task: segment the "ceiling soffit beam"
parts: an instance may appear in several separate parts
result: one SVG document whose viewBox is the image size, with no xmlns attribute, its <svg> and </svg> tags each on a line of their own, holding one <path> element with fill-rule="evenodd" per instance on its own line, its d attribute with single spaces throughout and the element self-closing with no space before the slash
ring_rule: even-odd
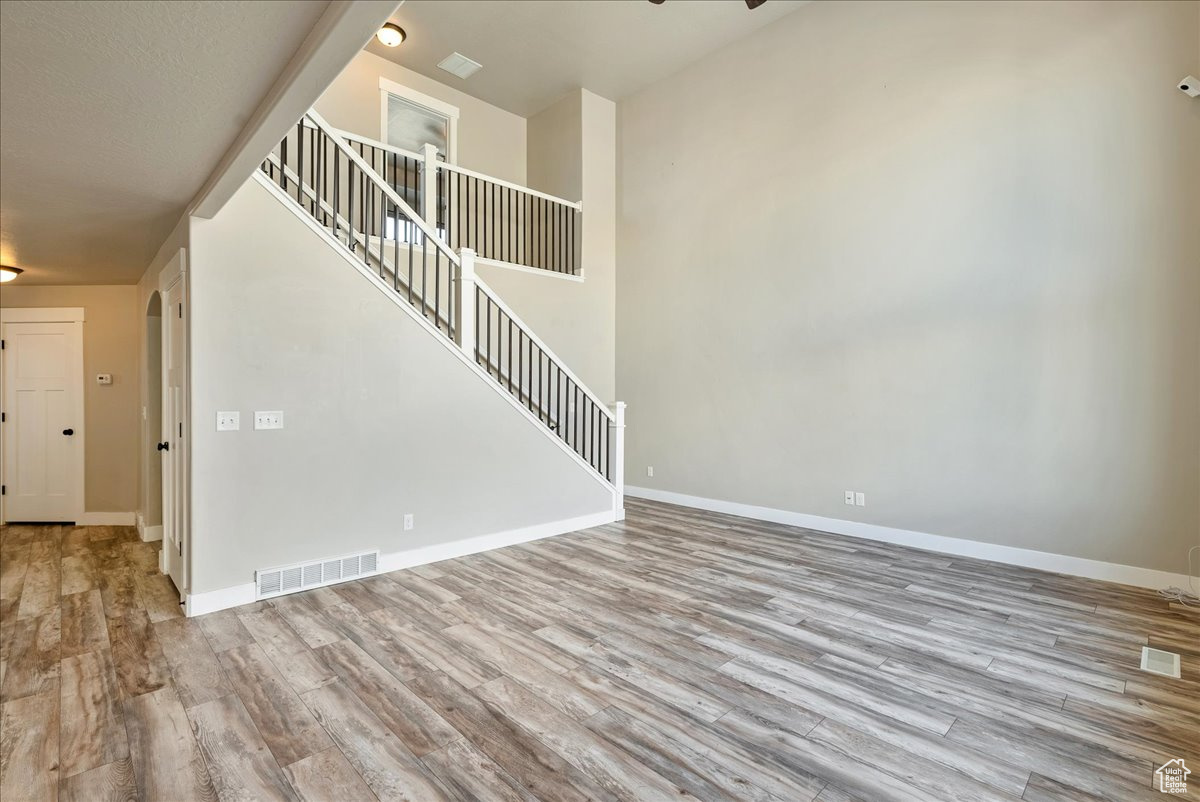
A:
<svg viewBox="0 0 1200 802">
<path fill-rule="evenodd" d="M 190 204 L 188 214 L 206 219 L 214 216 L 253 173 L 267 155 L 399 7 L 397 0 L 333 0 L 308 35 Z"/>
</svg>

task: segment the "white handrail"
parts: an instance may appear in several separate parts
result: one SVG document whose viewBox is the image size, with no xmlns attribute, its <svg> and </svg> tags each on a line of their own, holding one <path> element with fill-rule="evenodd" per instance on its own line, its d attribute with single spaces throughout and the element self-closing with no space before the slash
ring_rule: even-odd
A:
<svg viewBox="0 0 1200 802">
<path fill-rule="evenodd" d="M 508 316 L 511 320 L 526 336 L 535 345 L 597 406 L 610 421 L 615 421 L 614 416 L 608 405 L 601 401 L 566 365 L 565 361 L 556 355 L 509 306 L 502 301 L 497 293 L 481 278 L 476 275 L 475 284 L 498 308 Z"/>
<path fill-rule="evenodd" d="M 437 167 L 455 172 L 550 201 L 581 211 L 581 202 L 575 202 L 511 182 L 461 167 L 447 162 L 439 161 Z M 341 129 L 331 129 L 346 139 L 424 163 L 423 154 L 399 148 Z"/>
<path fill-rule="evenodd" d="M 438 166 L 444 169 L 460 173 L 466 176 L 482 180 L 556 203 L 563 205 L 578 211 L 582 210 L 581 202 L 574 202 L 536 190 L 518 185 L 514 183 L 474 171 L 446 162 L 438 162 Z"/>
<path fill-rule="evenodd" d="M 423 161 L 423 154 L 416 152 L 407 150 L 393 146 L 341 129 L 332 128 L 332 130 L 341 135 L 343 138 L 363 144 L 417 161 Z"/>
<path fill-rule="evenodd" d="M 323 118 L 311 109 L 306 116 L 335 143 L 335 146 L 378 186 L 390 202 L 405 212 L 411 223 L 421 230 L 425 237 L 449 258 L 452 264 L 459 265 L 458 255 L 449 247 L 412 207 L 395 192 L 387 181 L 381 176 L 341 138 L 338 131 L 327 124 Z"/>
</svg>

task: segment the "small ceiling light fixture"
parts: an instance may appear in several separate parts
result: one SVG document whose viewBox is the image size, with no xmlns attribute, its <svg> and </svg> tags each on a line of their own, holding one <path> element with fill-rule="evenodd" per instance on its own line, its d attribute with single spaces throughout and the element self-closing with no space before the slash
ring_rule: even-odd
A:
<svg viewBox="0 0 1200 802">
<path fill-rule="evenodd" d="M 406 32 L 398 25 L 389 21 L 377 32 L 376 37 L 382 44 L 388 47 L 397 47 L 406 40 Z"/>
<path fill-rule="evenodd" d="M 0 283 L 6 283 L 18 277 L 23 271 L 22 269 L 6 265 L 0 265 Z"/>
</svg>

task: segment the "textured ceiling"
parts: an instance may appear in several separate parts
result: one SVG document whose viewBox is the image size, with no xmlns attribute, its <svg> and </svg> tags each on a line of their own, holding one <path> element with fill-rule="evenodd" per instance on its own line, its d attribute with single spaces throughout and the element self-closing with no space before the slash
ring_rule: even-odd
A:
<svg viewBox="0 0 1200 802">
<path fill-rule="evenodd" d="M 164 239 L 328 5 L 326 1 L 264 2 L 245 0 L 142 2 L 30 2 L 6 0 L 0 4 L 0 260 L 26 269 L 21 283 L 125 283 L 137 281 Z"/>
<path fill-rule="evenodd" d="M 660 6 L 643 0 L 454 0 L 408 0 L 392 17 L 410 36 L 399 48 L 386 48 L 373 39 L 367 50 L 523 117 L 536 113 L 572 89 L 582 87 L 617 101 L 799 8 L 808 0 L 771 0 L 751 11 L 742 0 L 668 0 Z M 436 68 L 438 62 L 455 50 L 483 64 L 485 68 L 464 81 Z"/>
</svg>

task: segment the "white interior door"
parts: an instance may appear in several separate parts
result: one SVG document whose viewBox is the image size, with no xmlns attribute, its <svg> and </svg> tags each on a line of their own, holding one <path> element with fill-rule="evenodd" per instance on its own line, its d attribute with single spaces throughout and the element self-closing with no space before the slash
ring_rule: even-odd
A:
<svg viewBox="0 0 1200 802">
<path fill-rule="evenodd" d="M 185 371 L 185 312 L 184 281 L 180 279 L 167 289 L 164 296 L 163 320 L 162 377 L 162 440 L 158 447 L 162 451 L 163 531 L 163 567 L 181 594 L 185 594 L 187 518 L 186 469 L 184 433 L 186 416 Z"/>
<path fill-rule="evenodd" d="M 75 522 L 83 513 L 83 398 L 82 321 L 12 322 L 6 319 L 2 327 L 3 349 L 3 450 L 4 520 L 23 522 Z M 23 318 L 54 317 L 53 310 L 5 310 Z"/>
</svg>

